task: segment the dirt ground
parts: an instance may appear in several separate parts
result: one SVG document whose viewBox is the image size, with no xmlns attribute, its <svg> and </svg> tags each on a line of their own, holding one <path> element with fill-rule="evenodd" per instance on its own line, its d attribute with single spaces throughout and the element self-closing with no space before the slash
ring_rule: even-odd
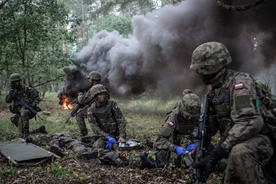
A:
<svg viewBox="0 0 276 184">
<path fill-rule="evenodd" d="M 91 159 L 89 160 L 81 158 L 76 158 L 73 152 L 65 152 L 65 156 L 63 158 L 59 159 L 50 160 L 37 166 L 16 166 L 9 164 L 8 160 L 2 154 L 0 157 L 0 184 L 31 183 L 57 183 L 61 184 L 66 183 L 66 184 L 89 183 L 106 184 L 104 183 L 117 184 L 140 183 L 154 184 L 185 183 L 191 183 L 189 176 L 192 175 L 185 175 L 183 170 L 179 169 L 173 169 L 170 167 L 165 168 L 147 169 L 134 168 L 128 165 L 126 166 L 115 166 L 102 164 L 99 159 Z M 132 151 L 120 151 L 120 154 L 126 157 L 133 155 Z M 139 153 L 145 150 L 138 150 Z M 137 153 L 136 149 L 135 153 Z"/>
</svg>

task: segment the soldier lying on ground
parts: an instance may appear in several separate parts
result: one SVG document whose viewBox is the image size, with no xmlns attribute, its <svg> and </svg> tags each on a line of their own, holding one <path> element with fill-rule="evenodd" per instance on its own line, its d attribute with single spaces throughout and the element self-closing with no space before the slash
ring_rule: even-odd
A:
<svg viewBox="0 0 276 184">
<path fill-rule="evenodd" d="M 113 145 L 111 149 L 107 148 L 93 148 L 93 143 L 99 138 L 88 135 L 78 140 L 67 134 L 63 133 L 53 133 L 55 134 L 39 136 L 34 140 L 31 140 L 33 144 L 35 144 L 38 146 L 43 147 L 47 150 L 49 150 L 54 153 L 60 157 L 65 157 L 70 149 L 77 156 L 75 157 L 82 159 L 98 159 L 101 164 L 117 166 L 124 166 L 128 165 L 128 158 L 132 150 L 142 149 L 144 147 L 141 146 L 139 141 L 135 140 L 128 140 L 123 144 L 119 144 L 117 143 Z M 146 140 L 146 145 L 150 147 L 152 142 Z"/>
</svg>

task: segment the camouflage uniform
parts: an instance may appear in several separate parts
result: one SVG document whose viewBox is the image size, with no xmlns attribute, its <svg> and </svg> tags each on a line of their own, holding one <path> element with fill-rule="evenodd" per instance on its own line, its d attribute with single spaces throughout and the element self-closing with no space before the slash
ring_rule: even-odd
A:
<svg viewBox="0 0 276 184">
<path fill-rule="evenodd" d="M 109 95 L 107 95 L 104 103 L 100 105 L 95 101 L 93 102 L 87 111 L 88 120 L 91 126 L 93 132 L 96 136 L 100 136 L 100 138 L 94 143 L 93 147 L 98 148 L 104 148 L 107 136 L 111 136 L 115 138 L 126 138 L 126 126 L 125 119 L 120 109 L 115 101 L 111 100 L 109 100 Z M 100 84 L 93 86 L 90 91 L 93 98 L 97 95 L 101 93 L 108 93 L 105 86 L 104 86 Z"/>
<path fill-rule="evenodd" d="M 174 163 L 179 167 L 181 163 L 181 156 L 176 156 L 178 155 L 174 152 L 176 146 L 187 145 L 193 142 L 192 141 L 191 136 L 195 126 L 194 122 L 197 118 L 195 116 L 199 115 L 200 111 L 200 100 L 198 96 L 191 92 L 184 95 L 182 99 L 177 103 L 177 107 L 173 108 L 173 109 L 168 115 L 165 121 L 165 123 L 161 128 L 158 134 L 158 137 L 154 143 L 154 147 L 157 152 L 156 159 L 162 161 L 166 163 L 170 162 Z"/>
<path fill-rule="evenodd" d="M 223 183 L 257 183 L 255 184 L 268 183 L 263 173 L 262 169 L 269 160 L 273 153 L 272 144 L 270 138 L 266 135 L 267 131 L 264 128 L 264 123 L 259 106 L 260 102 L 257 92 L 257 88 L 255 80 L 249 74 L 237 71 L 229 70 L 225 68 L 232 60 L 230 55 L 226 47 L 220 43 L 216 42 L 210 42 L 201 45 L 193 51 L 192 62 L 190 68 L 199 74 L 205 84 L 210 85 L 211 88 L 209 92 L 211 104 L 210 114 L 218 119 L 218 130 L 220 131 L 221 139 L 220 143 L 210 155 L 206 162 L 202 161 L 198 166 L 205 166 L 205 172 L 211 173 L 213 167 L 220 159 L 228 157 L 228 163 L 225 172 Z"/>
<path fill-rule="evenodd" d="M 60 133 L 56 133 L 52 135 L 50 143 L 50 151 L 57 154 L 57 155 L 61 156 L 63 155 L 61 151 L 63 147 L 64 148 L 71 149 L 78 155 L 76 156 L 81 156 L 85 153 L 89 153 L 90 150 L 85 146 L 82 143 L 82 142 L 75 139 L 70 136 L 71 135 Z"/>
<path fill-rule="evenodd" d="M 84 94 L 85 93 L 80 92 L 78 95 L 78 103 L 82 105 L 84 105 L 84 107 L 80 109 L 76 115 L 76 120 L 82 136 L 88 135 L 87 134 L 87 128 L 85 122 L 85 118 L 87 118 L 87 106 L 90 106 L 93 101 L 92 100 L 91 93 L 89 89 L 88 92 Z M 95 71 L 91 71 L 93 72 L 90 72 L 87 78 L 89 81 L 91 86 L 90 90 L 94 85 L 99 84 L 100 84 L 101 79 L 101 75 L 97 72 Z"/>
<path fill-rule="evenodd" d="M 12 103 L 11 107 L 10 105 L 10 111 L 15 114 L 14 115 L 11 119 L 11 120 L 19 129 L 20 134 L 21 133 L 23 138 L 27 138 L 30 132 L 29 131 L 29 119 L 32 119 L 37 114 L 33 114 L 29 109 L 23 107 L 23 106 L 17 98 L 22 99 L 31 107 L 36 110 L 38 111 L 37 106 L 41 99 L 40 100 L 39 94 L 35 89 L 21 84 L 21 80 L 22 80 L 19 74 L 15 73 L 13 73 L 10 77 L 10 89 L 9 93 L 6 97 L 5 101 L 7 102 L 5 103 Z M 18 83 L 17 85 L 14 83 Z"/>
</svg>

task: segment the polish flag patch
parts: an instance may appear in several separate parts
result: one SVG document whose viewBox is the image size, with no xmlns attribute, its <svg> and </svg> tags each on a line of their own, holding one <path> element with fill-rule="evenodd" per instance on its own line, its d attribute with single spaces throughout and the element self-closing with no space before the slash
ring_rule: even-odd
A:
<svg viewBox="0 0 276 184">
<path fill-rule="evenodd" d="M 172 127 L 174 125 L 171 121 L 170 123 L 169 121 L 168 126 Z"/>
<path fill-rule="evenodd" d="M 238 83 L 240 84 L 235 84 L 234 90 L 235 88 L 235 90 L 242 89 L 244 88 L 244 84 L 242 83 Z"/>
</svg>

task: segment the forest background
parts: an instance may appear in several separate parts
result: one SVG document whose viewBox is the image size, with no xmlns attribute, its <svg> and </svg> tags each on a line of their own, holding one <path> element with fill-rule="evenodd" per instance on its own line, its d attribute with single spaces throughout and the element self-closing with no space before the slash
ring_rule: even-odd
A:
<svg viewBox="0 0 276 184">
<path fill-rule="evenodd" d="M 202 97 L 206 89 L 202 87 L 201 81 L 193 74 L 189 72 L 190 55 L 196 46 L 205 41 L 218 40 L 226 43 L 234 58 L 244 61 L 233 65 L 233 68 L 250 72 L 260 81 L 266 84 L 270 91 L 275 92 L 275 55 L 269 51 L 272 47 L 275 39 L 274 12 L 275 2 L 241 0 L 240 3 L 259 2 L 266 2 L 253 8 L 249 6 L 237 9 L 226 6 L 220 8 L 214 0 L 186 0 L 182 1 L 160 0 L 44 0 L 0 0 L 0 79 L 0 141 L 6 141 L 18 137 L 18 130 L 9 120 L 11 114 L 4 99 L 8 91 L 9 75 L 15 72 L 20 73 L 25 84 L 34 87 L 39 90 L 42 100 L 40 104 L 42 111 L 38 113 L 38 118 L 31 120 L 30 128 L 34 129 L 43 124 L 50 134 L 57 132 L 64 132 L 80 139 L 75 118 L 71 118 L 68 124 L 64 124 L 70 115 L 70 111 L 62 108 L 57 97 L 60 91 L 80 87 L 72 85 L 80 82 L 91 70 L 99 70 L 103 77 L 103 83 L 108 86 L 122 110 L 127 122 L 127 133 L 130 138 L 138 139 L 145 138 L 154 140 L 158 131 L 164 120 L 167 112 L 171 110 L 176 102 L 181 98 L 182 92 L 185 88 L 190 88 Z M 79 160 L 75 158 L 72 152 L 68 151 L 65 159 L 41 166 L 27 168 L 17 167 L 11 167 L 4 157 L 0 156 L 0 183 L 70 183 L 113 183 L 192 183 L 192 174 L 184 170 L 143 170 L 127 168 L 119 168 L 97 165 L 93 161 Z M 220 183 L 220 175 L 215 174 L 210 179 L 209 183 Z M 82 76 L 72 80 L 71 76 Z M 265 25 L 260 26 L 259 21 Z M 74 75 L 76 70 L 78 75 Z"/>
</svg>

